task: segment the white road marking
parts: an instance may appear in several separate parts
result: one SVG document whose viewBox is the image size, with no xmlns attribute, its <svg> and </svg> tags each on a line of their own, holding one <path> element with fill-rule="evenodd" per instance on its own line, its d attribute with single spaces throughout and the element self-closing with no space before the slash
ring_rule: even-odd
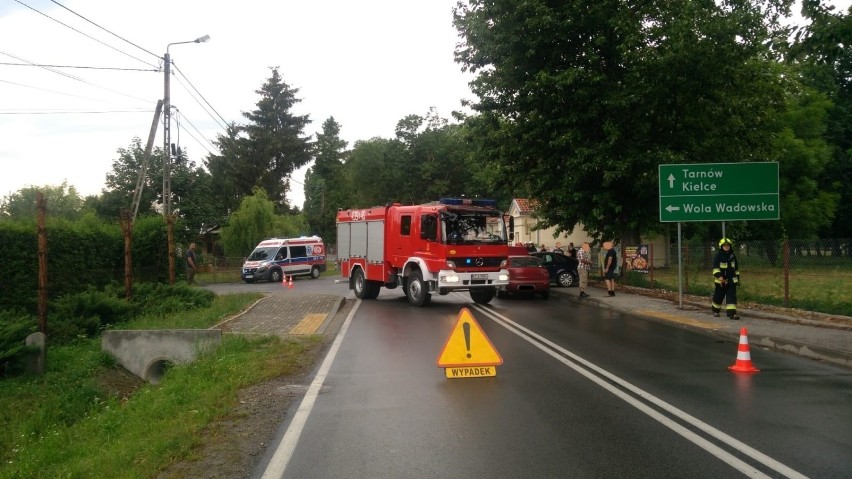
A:
<svg viewBox="0 0 852 479">
<path fill-rule="evenodd" d="M 350 324 L 362 301 L 357 300 L 352 310 L 347 317 L 330 348 L 314 379 L 308 389 L 301 403 L 268 465 L 263 473 L 262 479 L 282 478 L 295 449 L 302 432 L 316 400 L 347 331 Z"/>
<path fill-rule="evenodd" d="M 478 304 L 473 304 L 474 308 L 492 319 L 497 323 L 582 375 L 700 447 L 749 477 L 756 478 L 766 478 L 770 477 L 752 466 L 677 423 L 604 380 L 603 377 L 631 392 L 643 400 L 666 411 L 723 443 L 788 478 L 803 479 L 808 477 L 802 474 L 662 400 L 586 360 L 507 318 Z"/>
</svg>

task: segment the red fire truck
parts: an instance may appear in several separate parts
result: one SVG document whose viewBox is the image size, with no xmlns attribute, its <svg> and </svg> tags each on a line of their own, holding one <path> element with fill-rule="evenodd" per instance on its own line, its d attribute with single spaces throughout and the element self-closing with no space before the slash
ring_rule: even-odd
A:
<svg viewBox="0 0 852 479">
<path fill-rule="evenodd" d="M 495 208 L 494 200 L 444 199 L 436 202 L 421 205 L 405 206 L 396 203 L 383 207 L 339 211 L 337 218 L 337 252 L 343 276 L 349 279 L 349 286 L 359 299 L 376 299 L 381 287 L 392 289 L 401 286 L 410 304 L 420 306 L 428 304 L 433 294 L 445 295 L 454 291 L 468 291 L 475 303 L 486 304 L 508 284 L 507 258 L 509 249 L 503 213 Z"/>
</svg>

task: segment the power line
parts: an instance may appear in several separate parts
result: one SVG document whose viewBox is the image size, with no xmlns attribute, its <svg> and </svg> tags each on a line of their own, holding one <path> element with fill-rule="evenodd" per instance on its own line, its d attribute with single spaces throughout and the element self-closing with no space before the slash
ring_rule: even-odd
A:
<svg viewBox="0 0 852 479">
<path fill-rule="evenodd" d="M 175 69 L 189 84 L 192 88 L 216 114 L 223 123 L 228 124 L 228 121 L 223 118 L 218 112 L 194 86 L 191 82 L 173 62 L 172 63 Z"/>
<path fill-rule="evenodd" d="M 115 51 L 155 68 L 160 68 L 157 66 L 149 63 L 134 56 L 108 44 L 89 35 L 54 18 L 46 14 L 31 6 L 24 3 L 20 0 L 14 0 L 14 1 L 27 8 L 45 17 L 70 29 Z"/>
<path fill-rule="evenodd" d="M 27 110 L 18 110 L 10 111 L 0 110 L 0 115 L 44 115 L 67 114 L 100 114 L 123 113 L 150 113 L 150 110 L 139 109 L 133 110 L 109 110 L 95 111 L 73 110 Z"/>
<path fill-rule="evenodd" d="M 54 0 L 51 0 L 51 2 L 59 6 L 73 14 L 97 27 L 104 31 L 125 42 L 161 60 L 160 56 L 153 53 L 118 35 L 105 28 L 83 16 L 77 13 L 65 6 Z"/>
<path fill-rule="evenodd" d="M 175 79 L 193 99 L 207 114 L 213 121 L 217 123 L 218 126 L 224 130 L 225 127 L 219 123 L 219 119 L 212 115 L 208 109 L 198 99 L 193 93 L 192 91 L 188 90 L 186 86 L 180 80 L 177 76 Z"/>
<path fill-rule="evenodd" d="M 141 101 L 150 104 L 151 102 L 147 100 L 127 94 L 118 91 L 110 88 L 97 85 L 77 77 L 52 68 L 42 66 L 41 68 L 76 81 L 87 84 L 91 86 L 113 92 L 114 93 Z M 36 66 L 34 62 L 14 55 L 6 52 L 0 51 L 0 54 L 2 54 L 23 62 Z"/>
<path fill-rule="evenodd" d="M 203 148 L 208 151 L 211 155 L 216 155 L 211 150 L 194 135 L 182 125 L 182 121 L 186 122 L 202 137 L 206 136 L 180 112 L 180 110 L 176 108 L 176 111 L 180 114 L 176 122 L 179 130 L 182 130 L 192 138 Z M 215 149 L 217 148 L 205 138 L 206 142 Z M 178 139 L 178 145 L 180 142 L 179 137 Z"/>
<path fill-rule="evenodd" d="M 103 70 L 132 71 L 159 72 L 160 68 L 154 69 L 128 68 L 108 67 L 83 66 L 65 65 L 42 64 L 26 63 L 0 62 L 0 65 L 17 66 L 32 66 L 39 67 L 62 68 L 90 69 Z"/>
</svg>

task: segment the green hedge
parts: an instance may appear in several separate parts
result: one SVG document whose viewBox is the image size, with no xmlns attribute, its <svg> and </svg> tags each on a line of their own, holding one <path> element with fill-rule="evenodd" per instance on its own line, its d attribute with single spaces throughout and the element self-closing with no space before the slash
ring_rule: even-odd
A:
<svg viewBox="0 0 852 479">
<path fill-rule="evenodd" d="M 116 224 L 80 221 L 73 223 L 58 220 L 47 222 L 47 291 L 49 299 L 88 290 L 91 286 L 100 289 L 113 281 L 124 283 L 124 241 L 120 226 Z M 38 240 L 36 222 L 0 221 L 0 262 L 5 272 L 0 278 L 0 302 L 4 309 L 21 309 L 35 315 L 38 290 Z M 166 282 L 168 278 L 168 261 L 166 228 L 162 216 L 149 216 L 137 219 L 134 226 L 132 253 L 134 281 Z M 175 226 L 175 244 L 185 244 L 188 234 L 178 222 Z M 176 258 L 176 268 L 179 275 L 183 276 L 183 262 Z"/>
</svg>

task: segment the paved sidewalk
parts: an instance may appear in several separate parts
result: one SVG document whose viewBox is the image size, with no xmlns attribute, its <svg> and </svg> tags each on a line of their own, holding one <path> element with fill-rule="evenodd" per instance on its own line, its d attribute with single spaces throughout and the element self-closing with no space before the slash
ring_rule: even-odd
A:
<svg viewBox="0 0 852 479">
<path fill-rule="evenodd" d="M 685 301 L 682 309 L 677 302 L 629 292 L 630 288 L 619 286 L 615 297 L 609 297 L 602 288 L 588 287 L 589 298 L 579 298 L 579 288 L 551 288 L 551 299 L 580 302 L 661 321 L 666 321 L 738 341 L 741 327 L 747 328 L 749 344 L 783 351 L 852 368 L 852 317 L 840 317 L 838 321 L 804 319 L 791 314 L 748 309 L 741 305 L 739 311 L 742 320 L 730 320 L 725 317 L 715 318 L 710 311 L 709 302 L 702 304 Z M 301 292 L 288 292 L 284 294 L 271 294 L 261 299 L 242 314 L 214 326 L 226 332 L 236 332 L 244 334 L 270 334 L 282 337 L 305 334 L 325 334 L 327 328 L 344 303 L 344 298 L 336 294 Z"/>
<path fill-rule="evenodd" d="M 280 337 L 286 337 L 292 335 L 324 334 L 326 329 L 343 303 L 344 298 L 337 295 L 316 293 L 296 293 L 290 292 L 286 294 L 271 294 L 257 301 L 243 313 L 216 325 L 212 328 L 219 328 L 226 332 L 250 334 L 276 335 Z"/>
<path fill-rule="evenodd" d="M 717 318 L 712 315 L 708 298 L 705 304 L 684 300 L 682 309 L 678 300 L 673 301 L 632 293 L 630 288 L 617 285 L 616 296 L 610 297 L 604 289 L 595 287 L 587 288 L 588 298 L 580 298 L 578 288 L 551 288 L 551 295 L 577 302 L 584 302 L 617 311 L 680 324 L 686 327 L 702 330 L 738 341 L 741 328 L 746 327 L 750 345 L 763 347 L 795 354 L 852 368 L 852 317 L 834 316 L 835 322 L 826 317 L 820 320 L 818 314 L 812 319 L 800 318 L 779 308 L 779 312 L 752 310 L 740 305 L 738 310 L 741 320 L 730 320 L 723 315 Z"/>
</svg>

